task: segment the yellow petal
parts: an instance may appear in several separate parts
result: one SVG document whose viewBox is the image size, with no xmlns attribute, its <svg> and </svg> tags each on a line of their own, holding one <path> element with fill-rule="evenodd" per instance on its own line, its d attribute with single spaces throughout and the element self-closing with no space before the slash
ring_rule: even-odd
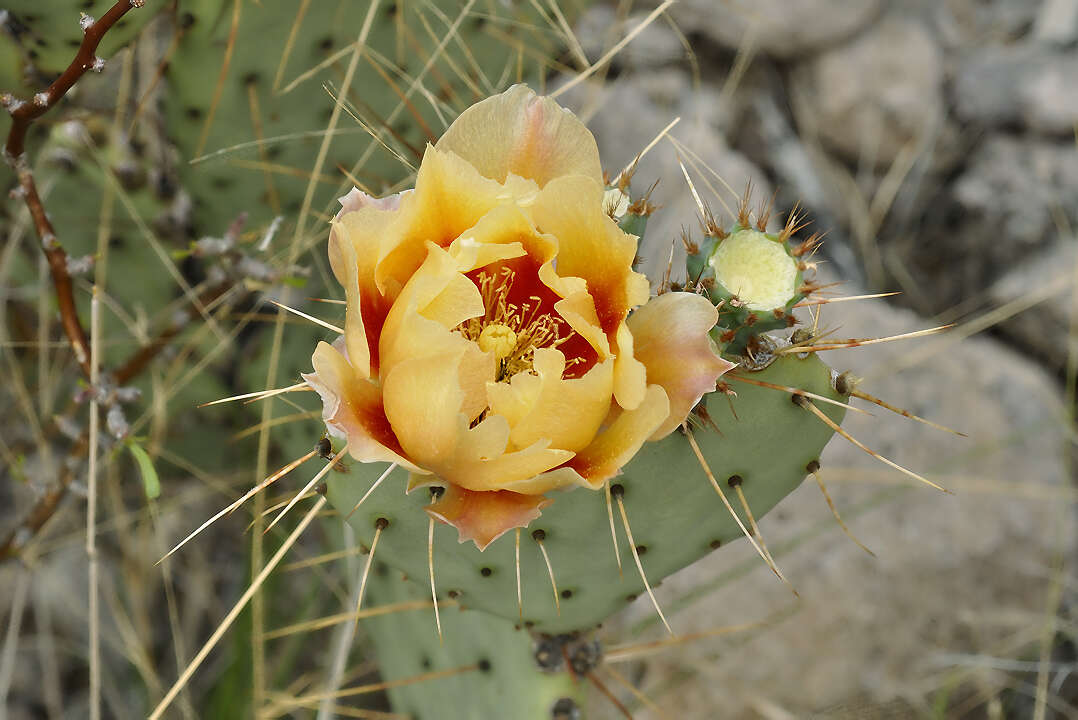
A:
<svg viewBox="0 0 1078 720">
<path fill-rule="evenodd" d="M 646 370 L 644 366 L 634 355 L 634 337 L 623 321 L 618 327 L 616 334 L 617 354 L 614 369 L 614 396 L 620 406 L 627 410 L 634 410 L 644 399 L 647 385 Z"/>
<path fill-rule="evenodd" d="M 479 174 L 474 167 L 453 153 L 442 151 L 428 145 L 418 172 L 414 191 L 401 199 L 397 221 L 386 231 L 387 237 L 378 256 L 375 278 L 380 290 L 392 298 L 424 261 L 427 253 L 426 242 L 432 242 L 444 248 L 476 223 L 492 209 L 504 201 L 499 197 L 505 190 L 500 184 Z"/>
<path fill-rule="evenodd" d="M 377 344 L 389 303 L 376 288 L 374 280 L 375 261 L 382 251 L 387 229 L 394 221 L 395 213 L 383 210 L 371 203 L 339 217 L 332 225 L 329 246 L 329 259 L 332 270 L 346 292 L 345 334 L 349 360 L 362 377 L 376 376 L 378 365 Z"/>
<path fill-rule="evenodd" d="M 522 211 L 514 205 L 509 204 L 496 207 L 453 242 L 449 252 L 457 258 L 461 272 L 468 272 L 501 261 L 528 255 L 541 265 L 553 259 L 557 251 L 557 242 L 553 237 L 540 235 Z"/>
<path fill-rule="evenodd" d="M 462 352 L 414 358 L 397 363 L 389 371 L 383 382 L 383 399 L 386 415 L 404 451 L 417 465 L 433 472 L 456 453 L 459 440 L 459 429 L 463 403 L 463 394 L 459 378 L 459 364 Z"/>
<path fill-rule="evenodd" d="M 630 411 L 619 409 L 615 411 L 613 421 L 597 435 L 595 441 L 581 451 L 566 465 L 578 473 L 594 489 L 600 486 L 602 482 L 618 474 L 622 466 L 632 458 L 644 443 L 666 419 L 669 413 L 669 402 L 663 388 L 658 385 L 649 385 L 643 400 L 637 408 Z"/>
<path fill-rule="evenodd" d="M 706 298 L 691 293 L 673 292 L 654 297 L 631 315 L 626 323 L 635 340 L 635 356 L 646 366 L 648 383 L 660 384 L 665 390 L 670 401 L 670 414 L 650 438 L 654 440 L 663 437 L 680 425 L 703 395 L 714 390 L 717 378 L 735 365 L 719 357 L 708 334 L 717 321 L 717 310 Z"/>
<path fill-rule="evenodd" d="M 422 355 L 461 351 L 462 344 L 468 342 L 458 334 L 449 332 L 463 321 L 484 314 L 483 298 L 475 284 L 459 271 L 457 260 L 444 250 L 432 243 L 426 245 L 428 254 L 421 267 L 417 269 L 401 291 L 385 319 L 380 340 L 380 350 L 382 365 L 387 374 L 399 362 Z"/>
<path fill-rule="evenodd" d="M 594 138 L 577 117 L 551 99 L 537 96 L 525 85 L 516 85 L 506 91 L 471 106 L 457 118 L 436 145 L 438 149 L 453 151 L 473 165 L 486 177 L 503 183 L 510 173 L 535 181 L 541 187 L 555 178 L 565 175 L 583 175 L 601 183 L 602 174 L 598 151 Z"/>
<path fill-rule="evenodd" d="M 519 373 L 508 383 L 489 383 L 487 391 L 491 412 L 506 418 L 511 428 L 510 441 L 513 447 L 525 447 L 545 439 L 549 440 L 552 447 L 576 452 L 590 443 L 609 412 L 613 381 L 613 359 L 597 364 L 580 378 L 562 379 L 566 358 L 556 349 L 542 348 L 535 351 L 533 368 L 537 374 Z"/>
<path fill-rule="evenodd" d="M 379 388 L 371 381 L 358 375 L 338 349 L 324 342 L 319 342 L 312 359 L 314 372 L 302 376 L 317 391 L 323 401 L 323 418 L 327 427 L 333 435 L 347 439 L 349 452 L 352 457 L 361 462 L 394 462 L 415 472 L 422 472 L 406 456 L 386 416 Z"/>
</svg>

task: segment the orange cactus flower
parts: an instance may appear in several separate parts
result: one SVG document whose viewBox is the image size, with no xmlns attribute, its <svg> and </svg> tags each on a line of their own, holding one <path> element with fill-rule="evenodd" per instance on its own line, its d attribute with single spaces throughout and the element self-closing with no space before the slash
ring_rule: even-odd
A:
<svg viewBox="0 0 1078 720">
<path fill-rule="evenodd" d="M 509 529 L 528 526 L 559 490 L 581 486 L 597 490 L 626 464 L 644 443 L 672 432 L 730 364 L 716 354 L 707 333 L 718 319 L 710 301 L 689 293 L 668 293 L 651 299 L 647 278 L 632 269 L 638 238 L 623 232 L 603 211 L 604 188 L 596 144 L 590 132 L 571 112 L 519 85 L 466 109 L 434 146 L 427 146 L 413 190 L 379 200 L 355 190 L 344 198 L 330 234 L 330 265 L 346 293 L 345 333 L 335 344 L 319 343 L 312 359 L 314 372 L 303 377 L 322 397 L 324 419 L 330 434 L 347 439 L 350 455 L 362 462 L 394 462 L 411 472 L 409 487 L 441 486 L 445 492 L 426 510 L 482 549 Z"/>
</svg>

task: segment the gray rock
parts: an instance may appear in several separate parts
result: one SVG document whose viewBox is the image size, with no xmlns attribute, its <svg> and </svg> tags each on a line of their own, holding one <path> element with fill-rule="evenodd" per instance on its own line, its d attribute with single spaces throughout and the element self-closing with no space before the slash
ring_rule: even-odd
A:
<svg viewBox="0 0 1078 720">
<path fill-rule="evenodd" d="M 1036 19 L 1033 30 L 1033 36 L 1036 41 L 1052 44 L 1064 45 L 1072 42 L 1078 38 L 1078 0 L 1047 0 L 1041 7 Z"/>
<path fill-rule="evenodd" d="M 888 250 L 909 275 L 919 280 L 906 282 L 907 289 L 917 289 L 906 299 L 937 313 L 957 304 L 983 301 L 985 291 L 998 279 L 1038 251 L 1052 246 L 1058 233 L 1057 220 L 1078 221 L 1078 207 L 1073 200 L 1078 184 L 1078 150 L 1070 143 L 1030 140 L 1008 135 L 991 135 L 972 149 L 968 162 L 960 175 L 944 186 L 938 178 L 926 185 L 926 204 L 920 218 L 911 218 L 903 232 L 894 236 Z"/>
<path fill-rule="evenodd" d="M 925 138 L 939 131 L 945 116 L 942 87 L 943 79 L 942 55 L 933 37 L 924 24 L 915 20 L 889 16 L 847 44 L 830 49 L 813 60 L 804 72 L 811 90 L 803 95 L 806 107 L 827 146 L 853 162 L 888 167 L 901 150 L 911 142 L 923 142 Z"/>
<path fill-rule="evenodd" d="M 1073 91 L 1078 85 L 1078 51 L 1062 52 L 1033 44 L 1009 47 L 986 47 L 963 62 L 956 75 L 954 87 L 956 113 L 962 119 L 972 124 L 994 128 L 1019 127 L 1042 133 L 1063 136 L 1072 136 L 1074 123 L 1078 121 L 1078 95 Z"/>
<path fill-rule="evenodd" d="M 1043 14 L 1042 7 L 1046 4 L 1039 0 L 948 0 L 930 3 L 935 27 L 941 39 L 948 48 L 961 48 L 1008 43 L 1026 35 L 1035 22 L 1040 23 L 1039 14 Z M 1057 1 L 1048 0 L 1048 4 Z"/>
<path fill-rule="evenodd" d="M 834 46 L 859 31 L 876 17 L 882 5 L 881 0 L 727 0 L 721 3 L 714 0 L 682 0 L 670 8 L 669 13 L 686 33 L 701 33 L 729 49 L 738 49 L 747 44 L 768 55 L 786 59 Z M 651 0 L 650 5 L 659 4 Z"/>
<path fill-rule="evenodd" d="M 678 34 L 665 19 L 660 17 L 648 24 L 616 57 L 614 62 L 623 67 L 638 67 L 642 69 L 654 69 L 663 65 L 685 60 L 687 56 L 686 48 Z M 607 5 L 595 5 L 587 10 L 579 20 L 575 31 L 577 38 L 589 59 L 593 62 L 647 19 L 648 12 L 635 13 L 620 21 L 614 8 Z"/>
<path fill-rule="evenodd" d="M 664 582 L 656 594 L 678 635 L 771 618 L 768 626 L 719 638 L 694 640 L 666 653 L 653 653 L 637 670 L 645 690 L 662 709 L 679 717 L 722 717 L 735 719 L 825 717 L 919 717 L 924 713 L 901 707 L 899 700 L 918 703 L 948 682 L 951 671 L 989 698 L 1017 678 L 985 667 L 985 656 L 1003 662 L 1033 657 L 1052 582 L 1057 551 L 1068 568 L 1075 559 L 1074 493 L 1063 457 L 1067 444 L 1059 386 L 1029 360 L 989 340 L 940 337 L 826 353 L 835 366 L 867 377 L 863 389 L 971 435 L 966 440 L 873 408 L 874 417 L 849 414 L 844 427 L 865 444 L 954 491 L 947 496 L 894 472 L 838 437 L 824 452 L 822 476 L 852 532 L 879 556 L 871 558 L 841 533 L 811 477 L 761 522 L 761 530 L 781 568 L 800 593 L 799 601 L 770 573 L 745 541 L 738 541 Z M 850 336 L 884 335 L 924 328 L 932 322 L 878 302 L 849 302 L 825 308 L 822 323 Z M 661 624 L 639 637 L 628 629 L 655 616 L 645 596 L 606 630 L 619 643 L 661 636 Z"/>
<path fill-rule="evenodd" d="M 1078 250 L 1073 241 L 1068 239 L 1054 244 L 1015 267 L 990 288 L 989 295 L 992 305 L 1029 308 L 1001 323 L 999 329 L 1018 347 L 1043 361 L 1051 368 L 1062 372 L 1071 353 L 1078 353 L 1078 339 L 1070 337 L 1071 315 L 1078 311 L 1072 304 L 1075 269 L 1078 265 Z"/>
</svg>

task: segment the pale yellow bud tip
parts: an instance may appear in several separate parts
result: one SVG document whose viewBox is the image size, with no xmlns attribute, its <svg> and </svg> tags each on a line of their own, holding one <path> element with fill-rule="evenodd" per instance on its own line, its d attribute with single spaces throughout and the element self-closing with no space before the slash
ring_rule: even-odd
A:
<svg viewBox="0 0 1078 720">
<path fill-rule="evenodd" d="M 517 342 L 517 334 L 509 327 L 502 324 L 490 324 L 483 329 L 478 339 L 478 345 L 483 352 L 493 352 L 497 360 L 501 360 L 509 356 L 515 349 Z"/>
</svg>

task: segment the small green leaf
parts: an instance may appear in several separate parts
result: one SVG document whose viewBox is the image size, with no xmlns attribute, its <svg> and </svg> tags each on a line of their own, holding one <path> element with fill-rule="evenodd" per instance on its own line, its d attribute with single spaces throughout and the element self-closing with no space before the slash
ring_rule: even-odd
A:
<svg viewBox="0 0 1078 720">
<path fill-rule="evenodd" d="M 149 499 L 156 499 L 160 494 L 160 484 L 158 475 L 154 467 L 152 460 L 143 448 L 135 442 L 129 442 L 128 448 L 135 459 L 140 471 L 145 491 Z"/>
</svg>

